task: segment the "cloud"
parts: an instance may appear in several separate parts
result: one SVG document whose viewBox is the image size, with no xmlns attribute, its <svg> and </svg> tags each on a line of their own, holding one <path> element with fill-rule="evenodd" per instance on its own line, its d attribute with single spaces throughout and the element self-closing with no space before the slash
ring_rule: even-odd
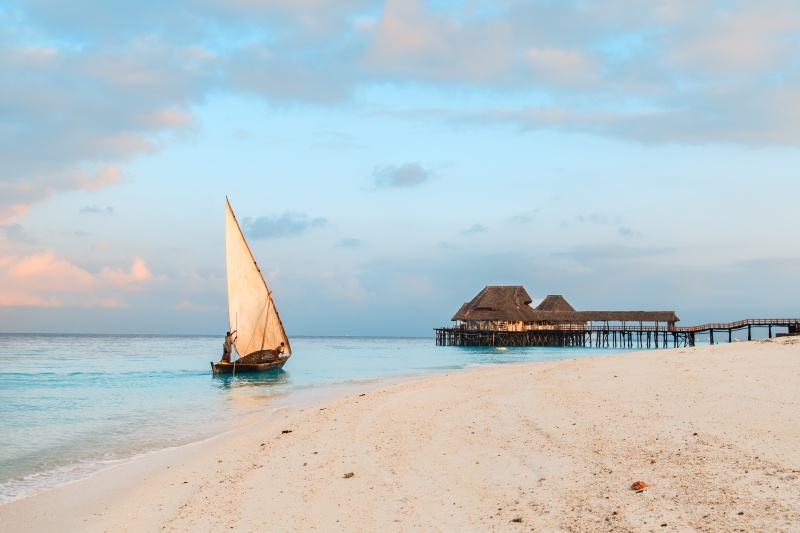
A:
<svg viewBox="0 0 800 533">
<path fill-rule="evenodd" d="M 35 244 L 37 241 L 35 237 L 20 224 L 13 223 L 11 224 L 0 224 L 0 235 L 9 240 L 31 244 Z"/>
<path fill-rule="evenodd" d="M 359 239 L 351 238 L 345 238 L 338 242 L 336 246 L 338 248 L 360 248 L 365 246 L 366 244 L 365 242 Z"/>
<path fill-rule="evenodd" d="M 77 190 L 95 191 L 124 180 L 120 167 L 112 165 L 84 165 L 72 168 L 67 166 L 49 169 L 45 168 L 37 169 L 35 174 L 29 176 L 13 174 L 13 168 L 0 175 L 0 223 L 6 222 L 16 217 L 24 215 L 36 203 L 49 199 L 54 193 Z M 22 154 L 7 157 L 13 166 L 15 158 L 25 154 L 28 149 L 26 147 Z M 0 146 L 0 158 L 2 160 L 4 147 Z M 0 139 L 2 139 L 2 132 L 0 128 Z"/>
<path fill-rule="evenodd" d="M 670 46 L 665 59 L 678 67 L 725 74 L 730 73 L 757 73 L 776 68 L 781 68 L 797 53 L 797 41 L 786 37 L 796 33 L 800 17 L 800 7 L 795 2 L 778 0 L 775 4 L 767 5 L 756 2 L 742 2 L 738 5 L 706 12 L 702 20 L 698 17 L 684 18 L 681 25 L 675 27 L 675 32 L 665 37 Z"/>
<path fill-rule="evenodd" d="M 464 17 L 462 13 L 442 9 L 436 10 L 428 8 L 426 4 L 418 0 L 389 0 L 371 29 L 369 46 L 365 54 L 365 62 L 369 69 L 390 79 L 414 80 L 432 83 L 469 83 L 493 85 L 506 81 L 516 62 L 513 43 L 514 31 L 513 22 L 501 17 Z"/>
<path fill-rule="evenodd" d="M 601 77 L 599 60 L 588 52 L 574 49 L 542 48 L 533 48 L 526 53 L 537 78 L 554 85 L 573 86 L 592 85 L 597 83 Z"/>
<path fill-rule="evenodd" d="M 592 213 L 588 215 L 578 215 L 574 220 L 579 223 L 583 224 L 604 225 L 615 224 L 620 221 L 617 219 L 611 219 L 604 215 L 597 213 Z"/>
<path fill-rule="evenodd" d="M 98 168 L 92 169 L 81 168 L 73 174 L 75 181 L 74 188 L 89 191 L 98 191 L 112 184 L 122 182 L 122 172 L 120 168 L 114 165 L 104 165 Z"/>
<path fill-rule="evenodd" d="M 243 230 L 248 238 L 257 239 L 286 238 L 301 235 L 310 230 L 324 228 L 330 225 L 325 218 L 319 217 L 311 219 L 306 215 L 287 211 L 280 215 L 266 216 L 253 219 L 246 216 L 242 221 Z"/>
<path fill-rule="evenodd" d="M 535 220 L 536 216 L 540 210 L 540 208 L 538 208 L 527 212 L 514 215 L 509 218 L 509 222 L 516 224 L 527 224 L 531 223 Z"/>
<path fill-rule="evenodd" d="M 632 229 L 627 227 L 622 226 L 618 228 L 617 233 L 620 237 L 640 237 L 641 235 L 640 233 Z"/>
<path fill-rule="evenodd" d="M 0 203 L 0 223 L 6 222 L 16 217 L 24 215 L 29 209 L 31 206 L 23 203 L 8 203 L 6 204 Z M 6 190 L 9 188 L 5 187 L 0 183 L 0 190 Z"/>
<path fill-rule="evenodd" d="M 484 19 L 469 18 L 453 10 L 446 13 L 423 8 L 417 1 L 391 15 L 422 22 L 398 26 L 394 49 L 402 51 L 405 79 L 426 80 L 432 84 L 468 85 L 501 92 L 506 86 L 535 93 L 534 104 L 482 109 L 434 108 L 405 110 L 395 116 L 449 120 L 461 123 L 509 123 L 524 131 L 551 130 L 591 134 L 646 143 L 800 145 L 800 134 L 794 126 L 800 119 L 800 106 L 790 95 L 800 92 L 800 70 L 794 58 L 800 55 L 800 44 L 793 31 L 800 23 L 800 6 L 788 0 L 780 0 L 780 7 L 749 2 L 720 6 L 709 2 L 665 6 L 621 0 L 595 4 L 528 2 L 497 3 Z M 497 55 L 505 59 L 482 60 L 456 39 L 447 37 L 450 47 L 440 44 L 427 28 L 434 25 L 440 35 L 448 35 L 446 28 L 459 35 L 471 34 L 491 19 L 507 23 L 514 38 L 496 41 L 505 43 Z M 486 81 L 456 68 L 462 55 L 476 62 L 472 69 L 488 68 L 490 64 L 504 64 Z M 448 56 L 451 67 L 438 70 L 438 78 L 424 72 L 425 60 L 415 56 L 427 54 Z"/>
<path fill-rule="evenodd" d="M 601 226 L 616 225 L 621 222 L 619 218 L 609 218 L 608 216 L 597 213 L 591 213 L 587 215 L 581 214 L 567 220 L 562 221 L 561 226 L 567 228 L 571 228 L 575 225 L 582 225 Z"/>
<path fill-rule="evenodd" d="M 376 167 L 372 177 L 375 188 L 407 188 L 419 186 L 433 179 L 434 172 L 423 169 L 418 163 L 408 163 L 399 167 L 395 166 L 391 166 Z"/>
<path fill-rule="evenodd" d="M 141 291 L 151 282 L 164 279 L 154 277 L 141 258 L 135 258 L 129 271 L 104 267 L 96 275 L 64 259 L 58 258 L 52 250 L 23 257 L 0 256 L 0 306 L 49 306 L 114 307 L 127 306 L 121 298 L 125 293 Z"/>
<path fill-rule="evenodd" d="M 184 46 L 154 34 L 92 47 L 92 37 L 83 46 L 73 47 L 57 33 L 47 34 L 29 18 L 23 16 L 16 22 L 28 22 L 29 26 L 20 29 L 18 43 L 0 39 L 0 112 L 4 124 L 0 131 L 0 160 L 5 161 L 0 176 L 0 222 L 24 214 L 32 204 L 46 200 L 54 194 L 72 190 L 96 191 L 123 180 L 122 165 L 139 156 L 160 150 L 171 134 L 191 128 L 193 120 L 189 106 L 202 100 L 208 87 L 210 71 L 200 68 L 208 63 L 195 57 L 193 46 Z M 38 40 L 60 44 L 43 46 Z M 33 43 L 21 40 L 23 35 Z"/>
<path fill-rule="evenodd" d="M 800 40 L 800 4 L 792 0 L 768 2 L 646 2 L 611 0 L 605 2 L 497 1 L 454 3 L 407 0 L 292 1 L 287 0 L 181 3 L 138 2 L 136 7 L 82 0 L 64 5 L 33 0 L 0 12 L 0 161 L 0 224 L 21 216 L 33 205 L 70 190 L 96 191 L 123 180 L 126 166 L 136 158 L 162 150 L 177 138 L 196 131 L 195 111 L 215 95 L 245 94 L 270 103 L 367 107 L 362 95 L 383 86 L 413 87 L 439 94 L 488 95 L 493 105 L 476 103 L 433 106 L 415 102 L 415 109 L 388 109 L 389 113 L 414 119 L 429 118 L 462 124 L 509 125 L 523 132 L 547 130 L 588 134 L 644 143 L 775 145 L 799 146 Z M 379 187 L 415 186 L 431 179 L 433 173 L 412 165 L 377 169 L 374 178 Z M 330 148 L 355 147 L 353 138 L 330 136 L 315 143 Z"/>
<path fill-rule="evenodd" d="M 94 205 L 92 206 L 86 206 L 81 208 L 80 212 L 86 214 L 95 214 L 110 215 L 114 213 L 114 208 L 110 206 L 104 208 Z"/>
<path fill-rule="evenodd" d="M 254 94 L 278 102 L 299 102 L 332 105 L 342 103 L 350 97 L 353 86 L 350 80 L 337 71 L 343 59 L 330 50 L 309 50 L 305 52 L 316 58 L 316 62 L 297 61 L 293 56 L 278 48 L 270 47 L 263 43 L 253 42 L 232 53 L 225 64 L 226 82 L 236 90 Z"/>
<path fill-rule="evenodd" d="M 129 272 L 119 269 L 103 268 L 98 276 L 98 280 L 101 284 L 114 287 L 124 287 L 128 290 L 141 290 L 143 283 L 154 278 L 147 266 L 141 258 L 135 257 Z"/>
<path fill-rule="evenodd" d="M 466 235 L 483 233 L 489 230 L 481 224 L 477 223 L 469 228 L 461 232 L 462 235 Z"/>
</svg>

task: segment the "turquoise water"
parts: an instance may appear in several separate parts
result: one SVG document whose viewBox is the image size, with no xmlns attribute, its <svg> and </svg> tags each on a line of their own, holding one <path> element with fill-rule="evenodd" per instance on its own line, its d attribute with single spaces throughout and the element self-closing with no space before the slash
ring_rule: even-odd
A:
<svg viewBox="0 0 800 533">
<path fill-rule="evenodd" d="M 209 438 L 305 395 L 329 392 L 358 383 L 385 378 L 432 374 L 475 366 L 571 358 L 620 352 L 620 349 L 574 348 L 475 348 L 435 346 L 434 338 L 296 337 L 292 339 L 293 355 L 282 372 L 213 377 L 209 362 L 220 358 L 222 338 L 213 336 L 81 335 L 44 335 L 0 334 L 0 504 L 89 476 L 95 472 L 149 453 Z"/>
</svg>

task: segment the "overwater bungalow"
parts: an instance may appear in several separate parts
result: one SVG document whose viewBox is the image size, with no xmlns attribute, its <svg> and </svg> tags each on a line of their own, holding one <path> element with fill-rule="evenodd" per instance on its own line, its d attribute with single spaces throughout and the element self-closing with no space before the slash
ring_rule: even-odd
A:
<svg viewBox="0 0 800 533">
<path fill-rule="evenodd" d="M 604 331 L 607 338 L 608 331 L 644 334 L 673 331 L 679 319 L 674 311 L 576 311 L 562 295 L 549 295 L 533 309 L 530 305 L 533 301 L 523 286 L 487 286 L 469 302 L 465 302 L 451 320 L 456 323 L 453 328 L 436 328 L 438 345 L 531 345 L 550 346 L 586 344 L 587 334 L 591 343 L 591 333 L 597 333 L 598 343 Z"/>
</svg>

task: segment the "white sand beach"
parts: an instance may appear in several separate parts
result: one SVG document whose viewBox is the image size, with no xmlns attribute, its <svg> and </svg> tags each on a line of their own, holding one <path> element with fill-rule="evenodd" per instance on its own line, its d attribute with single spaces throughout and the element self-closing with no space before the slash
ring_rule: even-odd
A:
<svg viewBox="0 0 800 533">
<path fill-rule="evenodd" d="M 713 346 L 650 351 L 553 362 L 502 366 L 454 373 L 350 394 L 343 398 L 283 410 L 251 426 L 202 443 L 159 453 L 107 471 L 84 481 L 0 506 L 0 529 L 7 531 L 542 531 L 800 531 L 800 337 Z M 636 481 L 646 485 L 641 491 L 630 488 Z"/>
</svg>

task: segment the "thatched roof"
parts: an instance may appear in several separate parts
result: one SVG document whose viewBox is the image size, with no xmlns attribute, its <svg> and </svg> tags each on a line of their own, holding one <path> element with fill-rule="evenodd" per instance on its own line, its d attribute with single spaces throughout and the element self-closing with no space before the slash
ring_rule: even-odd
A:
<svg viewBox="0 0 800 533">
<path fill-rule="evenodd" d="M 451 320 L 453 321 L 462 320 L 467 320 L 466 316 L 467 306 L 470 304 L 466 301 L 461 307 L 454 317 Z"/>
<path fill-rule="evenodd" d="M 577 311 L 560 295 L 548 295 L 535 309 L 530 307 L 532 300 L 523 286 L 486 286 L 478 295 L 469 302 L 464 303 L 451 321 L 513 321 L 559 323 L 610 322 L 678 322 L 679 319 L 674 311 Z"/>
<path fill-rule="evenodd" d="M 533 301 L 522 286 L 486 286 L 478 295 L 469 302 L 465 303 L 451 320 L 474 321 L 498 320 L 507 321 L 529 321 L 533 309 L 528 305 Z"/>
<path fill-rule="evenodd" d="M 575 312 L 575 310 L 565 299 L 562 295 L 548 295 L 534 310 L 541 311 Z"/>
</svg>

